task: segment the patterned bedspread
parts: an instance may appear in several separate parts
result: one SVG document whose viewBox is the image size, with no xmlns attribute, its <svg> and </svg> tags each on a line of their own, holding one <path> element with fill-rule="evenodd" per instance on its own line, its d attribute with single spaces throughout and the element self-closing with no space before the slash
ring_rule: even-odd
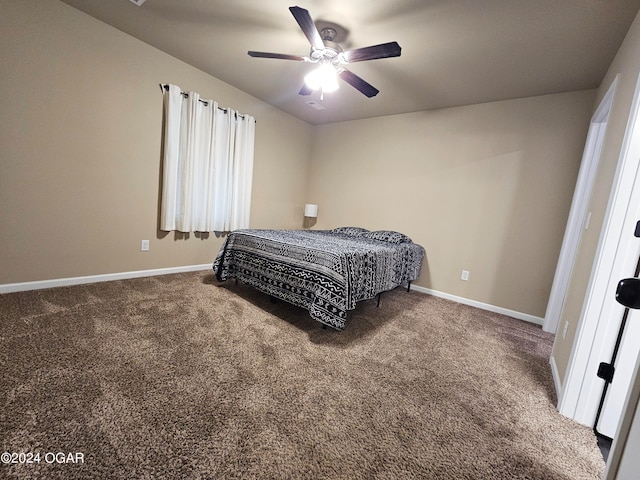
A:
<svg viewBox="0 0 640 480">
<path fill-rule="evenodd" d="M 308 310 L 313 319 L 339 330 L 344 329 L 347 312 L 355 308 L 357 302 L 375 297 L 378 293 L 390 290 L 418 278 L 425 252 L 423 247 L 411 242 L 397 243 L 326 231 L 300 230 L 238 230 L 229 234 L 213 264 L 214 273 L 220 281 L 235 278 L 263 292 Z"/>
</svg>

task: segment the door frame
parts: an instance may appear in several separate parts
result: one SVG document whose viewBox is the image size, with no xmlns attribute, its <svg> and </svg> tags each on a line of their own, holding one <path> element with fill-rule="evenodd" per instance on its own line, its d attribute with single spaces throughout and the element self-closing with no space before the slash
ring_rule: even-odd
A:
<svg viewBox="0 0 640 480">
<path fill-rule="evenodd" d="M 638 207 L 630 204 L 640 192 L 640 75 L 637 80 L 634 95 L 605 216 L 586 294 L 562 390 L 559 395 L 558 410 L 564 415 L 586 425 L 593 425 L 603 386 L 602 380 L 595 375 L 601 361 L 609 361 L 623 307 L 615 302 L 615 291 L 618 280 L 627 276 L 633 276 L 635 264 L 629 266 L 627 260 L 631 251 L 638 248 L 633 232 L 635 228 L 635 221 L 630 219 L 637 213 Z"/>
<path fill-rule="evenodd" d="M 619 74 L 614 80 L 592 117 L 589 129 L 567 223 L 543 324 L 544 332 L 556 333 L 570 281 L 576 256 L 580 243 L 582 232 L 587 229 L 590 217 L 588 210 L 592 190 L 600 159 L 610 113 L 619 77 Z"/>
</svg>

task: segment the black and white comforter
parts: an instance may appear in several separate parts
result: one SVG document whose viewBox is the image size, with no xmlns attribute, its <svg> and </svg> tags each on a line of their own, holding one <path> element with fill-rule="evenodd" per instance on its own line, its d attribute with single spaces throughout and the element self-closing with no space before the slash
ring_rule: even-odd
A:
<svg viewBox="0 0 640 480">
<path fill-rule="evenodd" d="M 407 237 L 396 232 L 369 232 L 362 235 L 357 232 L 338 233 L 334 231 L 290 230 L 238 230 L 229 234 L 213 264 L 213 269 L 219 281 L 235 278 L 263 292 L 308 310 L 311 316 L 318 321 L 339 330 L 344 328 L 347 311 L 354 309 L 358 301 L 373 298 L 378 294 L 414 280 L 418 278 L 425 252 L 423 247 L 414 243 Z"/>
</svg>

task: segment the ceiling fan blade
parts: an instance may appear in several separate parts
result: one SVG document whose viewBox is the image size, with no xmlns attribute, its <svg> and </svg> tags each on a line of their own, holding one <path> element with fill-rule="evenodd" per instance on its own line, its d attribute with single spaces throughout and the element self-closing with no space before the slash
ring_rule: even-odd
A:
<svg viewBox="0 0 640 480">
<path fill-rule="evenodd" d="M 350 71 L 345 69 L 339 73 L 340 78 L 358 90 L 366 96 L 370 98 L 376 96 L 380 91 L 374 87 L 360 77 L 356 75 Z"/>
<path fill-rule="evenodd" d="M 295 6 L 294 6 L 289 8 L 300 27 L 314 49 L 324 49 L 325 47 L 324 43 L 320 35 L 308 10 Z"/>
<path fill-rule="evenodd" d="M 383 58 L 396 57 L 401 55 L 401 46 L 396 42 L 390 42 L 388 43 L 360 48 L 344 52 L 343 54 L 348 62 L 351 63 L 362 61 L 378 59 Z"/>
<path fill-rule="evenodd" d="M 307 96 L 309 95 L 314 91 L 305 83 L 299 92 L 299 95 L 302 95 Z"/>
<path fill-rule="evenodd" d="M 273 53 L 266 52 L 248 51 L 248 55 L 252 57 L 265 58 L 284 59 L 286 60 L 305 61 L 305 58 L 301 56 L 285 54 Z"/>
</svg>

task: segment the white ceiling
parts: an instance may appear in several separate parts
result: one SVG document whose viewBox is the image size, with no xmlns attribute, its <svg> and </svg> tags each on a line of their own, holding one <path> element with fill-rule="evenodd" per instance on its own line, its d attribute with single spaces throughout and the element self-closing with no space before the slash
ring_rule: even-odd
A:
<svg viewBox="0 0 640 480">
<path fill-rule="evenodd" d="M 311 124 L 316 124 L 464 105 L 598 87 L 640 6 L 640 0 L 291 0 L 287 2 L 271 0 L 148 0 L 140 7 L 128 0 L 61 0 L 68 4 Z M 339 91 L 325 94 L 323 102 L 315 92 L 311 97 L 298 95 L 304 76 L 314 65 L 308 63 L 248 57 L 247 50 L 283 53 L 305 56 L 309 54 L 310 45 L 287 7 L 295 5 L 306 8 L 314 20 L 337 23 L 349 31 L 342 45 L 345 50 L 394 41 L 402 47 L 402 56 L 352 64 L 348 68 L 380 90 L 376 97 L 368 98 L 341 80 Z M 327 110 L 315 110 L 304 102 L 311 99 L 323 104 Z"/>
</svg>

